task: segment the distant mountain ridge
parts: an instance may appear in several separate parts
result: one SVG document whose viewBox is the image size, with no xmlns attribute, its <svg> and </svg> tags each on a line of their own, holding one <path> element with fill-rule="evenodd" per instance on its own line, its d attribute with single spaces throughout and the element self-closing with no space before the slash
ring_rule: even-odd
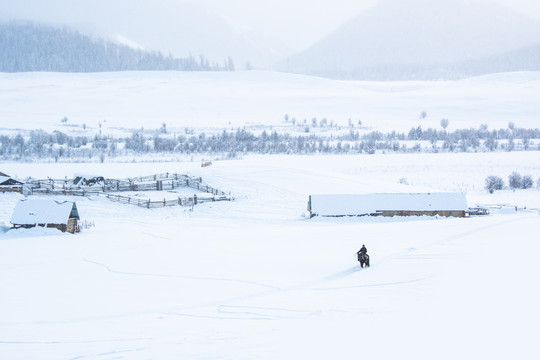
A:
<svg viewBox="0 0 540 360">
<path fill-rule="evenodd" d="M 176 1 L 160 1 L 139 2 L 128 8 L 115 8 L 107 9 L 110 13 L 110 21 L 102 21 L 100 30 L 103 36 L 115 36 L 120 35 L 129 40 L 142 46 L 146 49 L 159 50 L 181 57 L 187 57 L 191 55 L 197 57 L 201 54 L 209 58 L 218 60 L 231 57 L 239 68 L 244 68 L 247 62 L 256 67 L 267 67 L 281 58 L 281 51 L 261 42 L 256 42 L 249 38 L 249 34 L 240 31 L 221 16 L 204 8 L 196 3 L 191 3 Z M 129 19 L 129 21 L 121 21 L 117 19 Z"/>
<path fill-rule="evenodd" d="M 540 21 L 531 19 L 491 2 L 483 0 L 383 0 L 357 17 L 304 51 L 277 64 L 276 68 L 283 71 L 348 79 L 391 80 L 425 80 L 458 78 L 484 74 L 494 71 L 538 70 L 538 46 L 540 42 Z"/>
<path fill-rule="evenodd" d="M 238 68 L 268 68 L 277 61 L 294 52 L 278 41 L 274 41 L 269 37 L 251 31 L 243 24 L 239 24 L 225 18 L 209 6 L 192 1 L 166 0 L 143 1 L 115 0 L 46 1 L 18 0 L 0 4 L 0 21 L 32 21 L 59 27 L 66 26 L 86 34 L 121 43 L 130 47 L 168 54 L 180 58 L 194 57 L 198 59 L 200 54 L 215 61 L 221 61 L 232 58 Z"/>
<path fill-rule="evenodd" d="M 194 1 L 163 0 L 147 1 L 111 0 L 51 1 L 19 0 L 0 4 L 0 21 L 32 21 L 57 27 L 66 26 L 71 29 L 126 45 L 133 48 L 168 54 L 176 58 L 186 58 L 193 57 L 198 59 L 201 54 L 206 58 L 220 62 L 220 66 L 225 66 L 224 62 L 230 57 L 238 69 L 247 68 L 268 68 L 277 61 L 294 52 L 278 41 L 249 31 L 244 24 L 235 23 L 205 6 Z"/>
<path fill-rule="evenodd" d="M 212 63 L 202 55 L 198 57 L 174 58 L 170 55 L 166 56 L 159 52 L 146 51 L 100 39 L 94 39 L 73 30 L 57 28 L 33 23 L 12 23 L 0 24 L 0 72 L 50 71 L 55 72 L 91 72 L 141 70 L 182 70 L 187 71 L 234 70 L 234 64 L 230 58 L 221 63 Z"/>
</svg>

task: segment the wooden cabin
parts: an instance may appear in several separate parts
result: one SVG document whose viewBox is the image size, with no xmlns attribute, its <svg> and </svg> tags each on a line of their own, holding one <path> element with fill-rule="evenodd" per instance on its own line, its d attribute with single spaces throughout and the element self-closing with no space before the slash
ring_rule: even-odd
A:
<svg viewBox="0 0 540 360">
<path fill-rule="evenodd" d="M 327 216 L 331 217 L 348 216 L 428 216 L 463 217 L 467 216 L 468 209 L 466 199 L 464 193 L 382 193 L 378 194 L 333 194 L 309 195 L 308 209 L 311 217 L 316 216 Z"/>
<path fill-rule="evenodd" d="M 0 192 L 17 192 L 21 193 L 22 189 L 23 183 L 10 177 L 10 176 L 0 172 Z"/>
<path fill-rule="evenodd" d="M 39 226 L 51 228 L 56 228 L 64 232 L 74 233 L 79 231 L 78 221 L 80 220 L 79 214 L 75 202 L 67 201 L 61 202 L 49 199 L 23 199 L 18 202 L 15 208 L 10 222 L 14 228 L 29 228 Z"/>
</svg>

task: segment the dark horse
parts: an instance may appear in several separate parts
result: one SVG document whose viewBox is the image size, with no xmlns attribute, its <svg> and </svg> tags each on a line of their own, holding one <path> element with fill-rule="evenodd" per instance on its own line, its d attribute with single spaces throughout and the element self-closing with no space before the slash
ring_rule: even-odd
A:
<svg viewBox="0 0 540 360">
<path fill-rule="evenodd" d="M 370 265 L 370 260 L 369 255 L 364 253 L 365 254 L 359 253 L 358 256 L 358 261 L 360 262 L 360 266 L 363 268 L 365 266 L 369 267 Z"/>
</svg>

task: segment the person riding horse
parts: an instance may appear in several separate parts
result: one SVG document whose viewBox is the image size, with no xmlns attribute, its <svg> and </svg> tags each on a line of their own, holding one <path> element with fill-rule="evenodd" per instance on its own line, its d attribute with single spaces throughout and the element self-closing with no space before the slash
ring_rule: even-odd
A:
<svg viewBox="0 0 540 360">
<path fill-rule="evenodd" d="M 361 265 L 361 267 L 365 267 L 363 266 L 366 265 L 369 267 L 369 255 L 367 255 L 367 249 L 364 244 L 361 248 L 357 253 L 357 258 Z"/>
</svg>

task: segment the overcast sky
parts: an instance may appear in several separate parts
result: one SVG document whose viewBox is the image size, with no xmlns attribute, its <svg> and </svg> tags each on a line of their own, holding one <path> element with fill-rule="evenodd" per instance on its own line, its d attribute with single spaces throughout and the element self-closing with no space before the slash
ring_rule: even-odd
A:
<svg viewBox="0 0 540 360">
<path fill-rule="evenodd" d="M 288 45 L 297 49 L 302 48 L 318 40 L 330 31 L 334 30 L 346 21 L 355 17 L 365 9 L 381 0 L 234 0 L 187 0 L 203 5 L 208 6 L 235 21 L 244 23 L 255 31 L 260 31 L 268 34 L 272 33 Z M 494 1 L 521 12 L 540 19 L 540 0 L 485 0 Z"/>
<path fill-rule="evenodd" d="M 205 7 L 211 11 L 223 16 L 243 29 L 279 40 L 293 49 L 299 50 L 316 41 L 329 32 L 335 29 L 341 24 L 359 14 L 362 10 L 375 4 L 378 0 L 180 0 L 0 0 L 0 17 L 7 17 L 26 18 L 45 22 L 68 23 L 72 26 L 80 25 L 84 28 L 91 28 L 94 22 L 99 21 L 100 13 L 108 12 L 112 9 L 121 12 L 122 8 L 139 6 L 146 7 L 161 2 L 172 9 L 180 2 L 191 2 Z M 496 1 L 508 7 L 540 19 L 540 0 L 485 0 Z"/>
</svg>

